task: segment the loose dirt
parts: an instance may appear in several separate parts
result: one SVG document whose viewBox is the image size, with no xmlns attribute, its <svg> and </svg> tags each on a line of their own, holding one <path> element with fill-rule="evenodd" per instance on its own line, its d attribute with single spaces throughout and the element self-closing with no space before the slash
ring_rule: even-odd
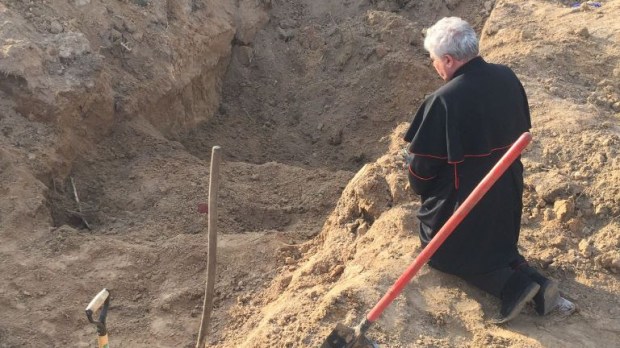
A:
<svg viewBox="0 0 620 348">
<path fill-rule="evenodd" d="M 206 216 L 196 208 L 207 200 L 211 146 L 221 145 L 225 153 L 221 174 L 216 298 L 208 347 L 317 347 L 338 321 L 355 326 L 421 250 L 416 234 L 418 198 L 408 190 L 399 152 L 407 122 L 425 96 L 441 85 L 422 47 L 423 29 L 444 16 L 460 16 L 472 23 L 481 36 L 482 55 L 489 61 L 510 65 L 522 80 L 531 102 L 534 141 L 523 156 L 527 176 L 520 249 L 534 265 L 561 282 L 560 291 L 579 306 L 572 316 L 537 317 L 532 307 L 506 326 L 489 324 L 499 307 L 496 300 L 459 280 L 424 267 L 368 334 L 386 347 L 613 347 L 620 341 L 620 158 L 620 26 L 616 21 L 620 2 L 512 1 L 239 0 L 189 1 L 7 0 L 0 2 L 0 290 L 0 347 L 95 346 L 95 330 L 82 312 L 90 299 L 105 286 L 112 294 L 108 323 L 112 347 L 194 347 L 199 326 L 206 269 Z"/>
</svg>

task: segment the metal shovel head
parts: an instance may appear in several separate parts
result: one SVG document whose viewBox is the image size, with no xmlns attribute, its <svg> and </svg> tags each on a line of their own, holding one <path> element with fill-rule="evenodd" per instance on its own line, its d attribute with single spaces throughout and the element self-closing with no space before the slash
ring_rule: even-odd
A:
<svg viewBox="0 0 620 348">
<path fill-rule="evenodd" d="M 367 338 L 362 334 L 358 333 L 355 329 L 346 326 L 340 323 L 338 323 L 335 329 L 328 336 L 321 346 L 321 348 L 378 348 L 378 345 Z"/>
</svg>

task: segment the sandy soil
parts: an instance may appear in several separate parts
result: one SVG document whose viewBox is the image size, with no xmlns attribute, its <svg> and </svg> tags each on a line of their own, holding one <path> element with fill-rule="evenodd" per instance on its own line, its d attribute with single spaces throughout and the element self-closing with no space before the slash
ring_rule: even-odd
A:
<svg viewBox="0 0 620 348">
<path fill-rule="evenodd" d="M 510 65 L 523 81 L 531 102 L 534 142 L 525 152 L 526 187 L 521 248 L 530 261 L 561 282 L 561 292 L 579 306 L 572 316 L 539 318 L 531 307 L 507 326 L 488 323 L 498 310 L 498 301 L 455 278 L 424 268 L 368 334 L 386 347 L 614 347 L 620 340 L 620 156 L 620 26 L 616 21 L 620 0 L 571 6 L 573 1 L 496 1 L 240 0 L 187 1 L 3 0 L 0 6 L 0 235 L 0 347 L 95 346 L 95 330 L 82 313 L 87 303 L 104 286 L 112 291 L 112 304 L 108 319 L 112 347 L 194 347 L 199 324 L 206 266 L 206 215 L 197 213 L 198 204 L 207 201 L 210 147 L 221 144 L 225 153 L 221 176 L 216 297 L 209 347 L 305 347 L 318 346 L 338 321 L 355 326 L 420 251 L 415 215 L 418 199 L 408 190 L 399 154 L 402 133 L 421 99 L 441 84 L 421 46 L 423 29 L 445 15 L 458 15 L 470 21 L 481 34 L 482 54 L 487 60 Z M 73 179 L 81 204 L 74 201 Z"/>
</svg>

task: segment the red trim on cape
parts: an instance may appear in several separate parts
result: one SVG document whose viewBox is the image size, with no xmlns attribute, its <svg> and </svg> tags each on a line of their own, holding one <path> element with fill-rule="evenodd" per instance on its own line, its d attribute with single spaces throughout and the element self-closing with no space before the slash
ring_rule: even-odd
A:
<svg viewBox="0 0 620 348">
<path fill-rule="evenodd" d="M 425 178 L 418 175 L 412 170 L 411 166 L 408 166 L 408 171 L 415 177 L 420 180 L 422 180 L 426 181 L 431 180 L 435 178 L 436 178 L 436 176 Z"/>
<path fill-rule="evenodd" d="M 512 146 L 512 142 L 511 144 L 505 146 L 494 148 L 491 149 L 489 153 L 483 154 L 468 154 L 462 156 L 465 158 L 472 158 L 486 157 L 497 151 L 506 149 Z M 421 154 L 408 151 L 408 153 L 414 155 L 414 156 L 427 157 L 437 159 L 441 159 L 445 160 L 449 158 L 446 156 L 441 156 L 426 154 Z M 461 163 L 465 160 L 461 160 L 456 162 L 448 161 L 449 164 L 456 164 Z"/>
</svg>

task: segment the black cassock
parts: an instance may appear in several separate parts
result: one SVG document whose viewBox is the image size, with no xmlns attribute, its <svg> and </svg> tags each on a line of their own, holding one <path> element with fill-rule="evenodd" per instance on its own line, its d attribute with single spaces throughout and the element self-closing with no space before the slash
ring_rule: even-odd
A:
<svg viewBox="0 0 620 348">
<path fill-rule="evenodd" d="M 531 127 L 529 109 L 526 95 L 522 85 L 512 70 L 505 66 L 487 63 L 480 56 L 471 60 L 456 71 L 452 79 L 426 99 L 417 112 L 404 138 L 410 144 L 408 148 L 411 160 L 408 170 L 410 184 L 414 191 L 420 195 L 422 203 L 418 215 L 420 222 L 420 237 L 423 244 L 427 244 L 435 234 L 518 137 Z M 519 158 L 494 185 L 431 258 L 429 264 L 439 270 L 464 277 L 473 276 L 496 271 L 521 258 L 517 249 L 521 217 L 523 185 L 523 167 Z"/>
</svg>

